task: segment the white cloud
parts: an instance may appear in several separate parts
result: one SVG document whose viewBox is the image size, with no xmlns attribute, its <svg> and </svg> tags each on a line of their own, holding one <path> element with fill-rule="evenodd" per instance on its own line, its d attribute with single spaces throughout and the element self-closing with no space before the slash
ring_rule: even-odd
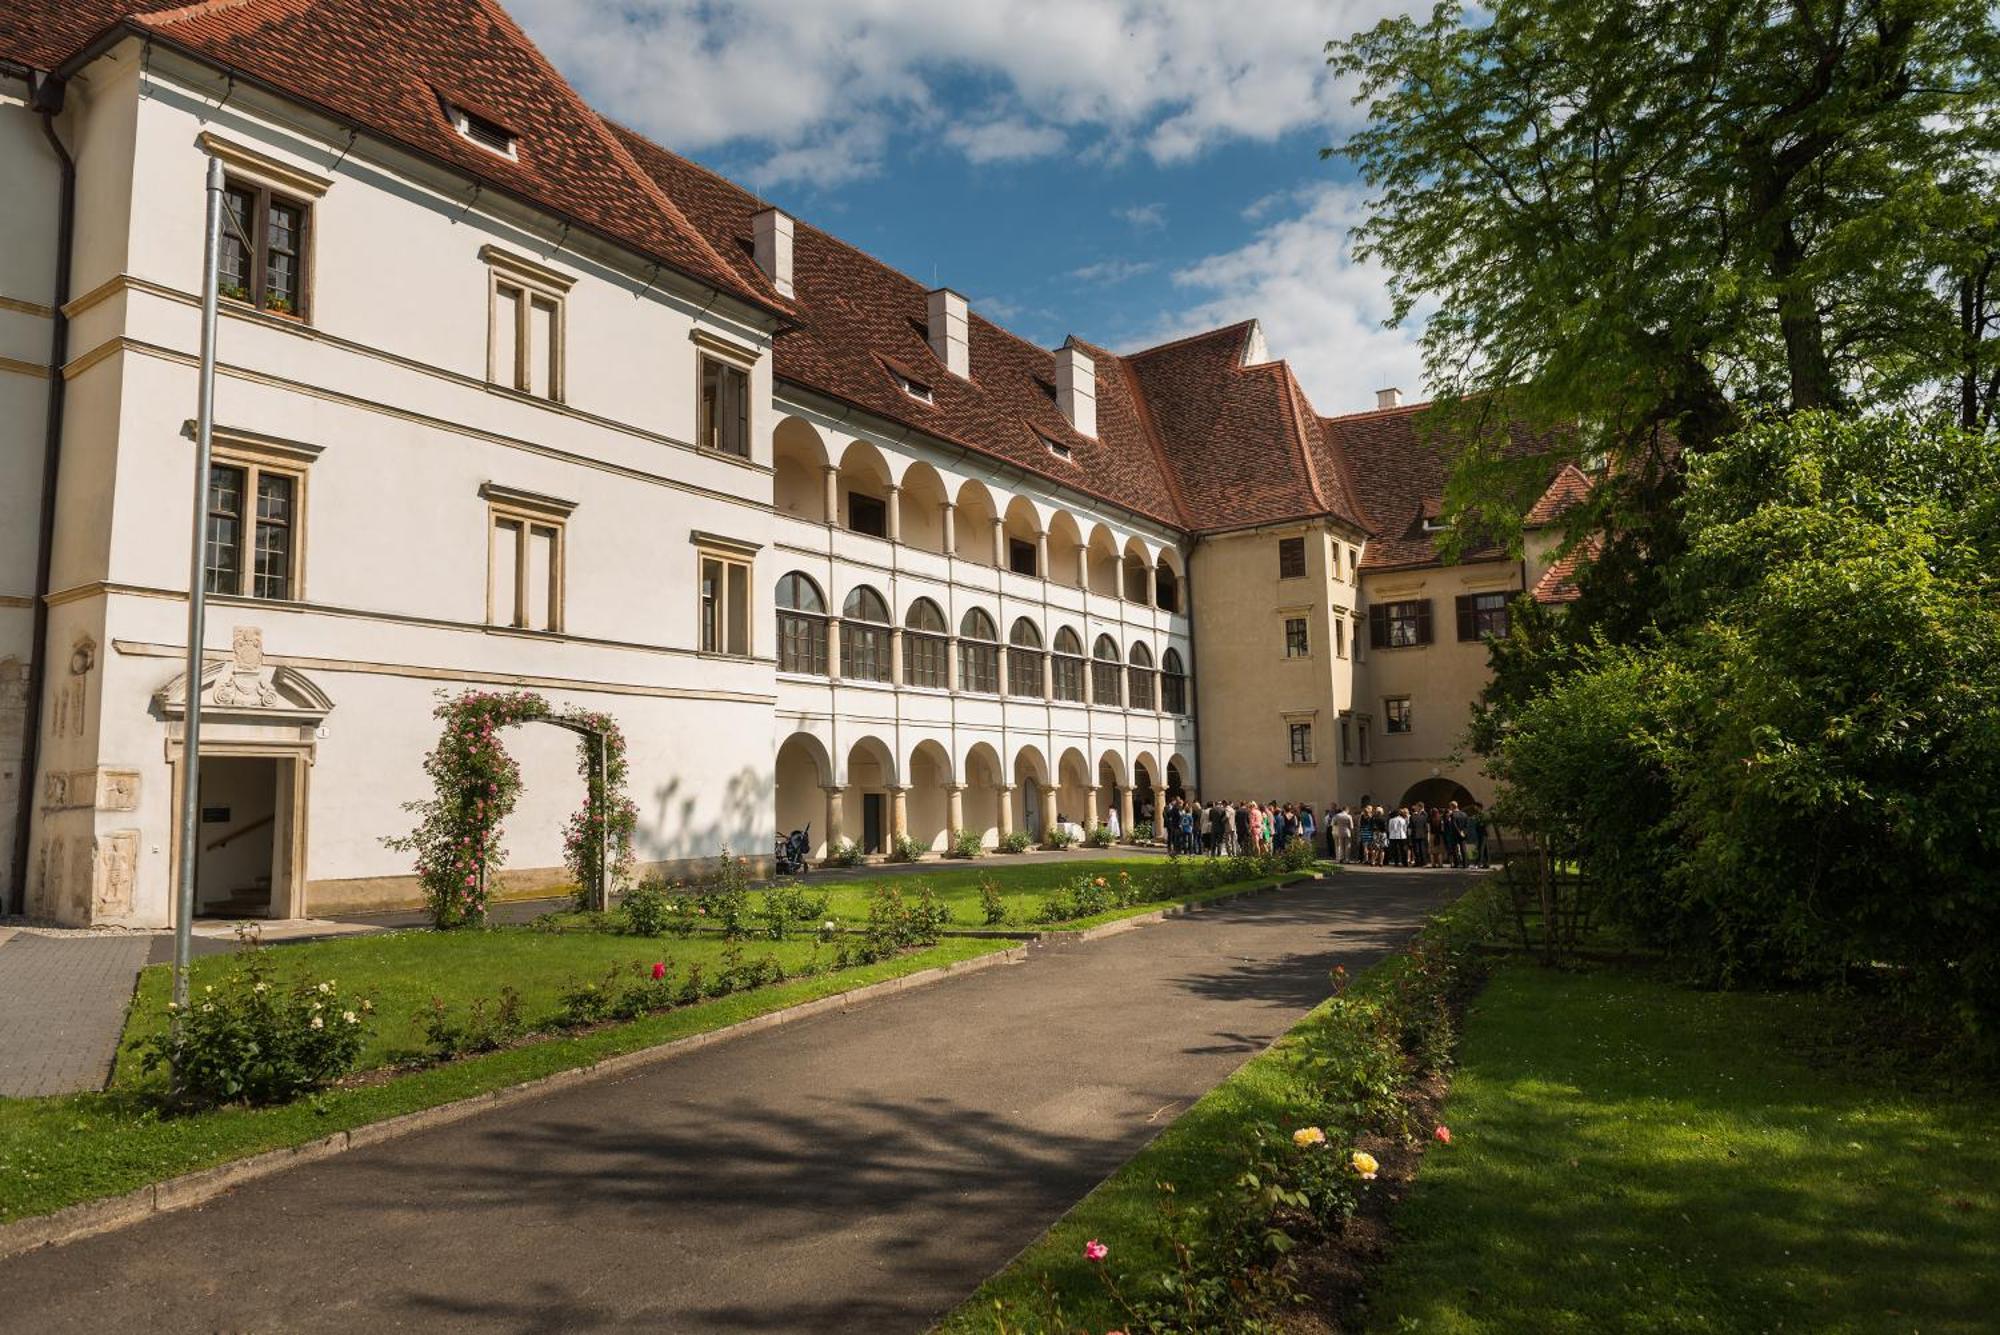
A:
<svg viewBox="0 0 2000 1335">
<path fill-rule="evenodd" d="M 1407 7 L 1407 0 L 1266 0 L 1253 16 L 1213 0 L 980 0 L 814 0 L 511 0 L 521 24 L 599 108 L 680 150 L 697 151 L 741 140 L 767 150 L 762 179 L 825 182 L 874 171 L 880 157 L 855 147 L 904 127 L 948 142 L 975 161 L 1009 160 L 1057 151 L 1067 141 L 1086 159 L 1141 150 L 1160 163 L 1182 162 L 1233 140 L 1268 141 L 1288 131 L 1324 126 L 1329 139 L 1355 119 L 1350 94 L 1323 64 L 1323 44 Z M 981 125 L 952 125 L 954 89 L 976 84 L 989 114 Z M 871 126 L 858 142 L 850 131 Z"/>
<path fill-rule="evenodd" d="M 1347 234 L 1363 213 L 1364 194 L 1353 186 L 1323 185 L 1299 192 L 1297 210 L 1269 222 L 1249 244 L 1202 259 L 1173 273 L 1173 285 L 1195 297 L 1195 305 L 1161 317 L 1128 344 L 1140 348 L 1251 318 L 1259 319 L 1273 355 L 1288 360 L 1319 413 L 1330 416 L 1372 407 L 1376 388 L 1401 386 L 1410 402 L 1421 396 L 1421 355 L 1417 344 L 1421 319 L 1391 330 L 1382 326 L 1391 309 L 1384 270 L 1353 260 Z"/>
<path fill-rule="evenodd" d="M 960 150 L 969 161 L 975 164 L 1020 161 L 1048 155 L 1062 148 L 1067 140 L 1064 131 L 1051 126 L 1032 124 L 1022 119 L 1009 117 L 980 123 L 952 125 L 945 133 L 945 141 Z"/>
<path fill-rule="evenodd" d="M 1082 282 L 1112 284 L 1123 282 L 1152 271 L 1156 266 L 1153 262 L 1122 259 L 1107 259 L 1071 270 L 1069 276 Z"/>
<path fill-rule="evenodd" d="M 1114 215 L 1138 230 L 1165 228 L 1165 207 L 1163 203 L 1155 202 L 1142 205 L 1137 205 L 1114 210 Z"/>
</svg>

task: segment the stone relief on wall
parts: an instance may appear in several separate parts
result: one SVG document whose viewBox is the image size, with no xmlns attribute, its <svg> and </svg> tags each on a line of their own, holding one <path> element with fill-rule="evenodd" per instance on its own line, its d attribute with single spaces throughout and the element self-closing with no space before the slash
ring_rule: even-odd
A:
<svg viewBox="0 0 2000 1335">
<path fill-rule="evenodd" d="M 210 702 L 220 707 L 276 708 L 283 702 L 274 685 L 263 678 L 264 654 L 260 629 L 253 627 L 235 627 L 232 631 L 232 657 L 210 693 Z"/>
<path fill-rule="evenodd" d="M 55 689 L 54 712 L 51 731 L 54 737 L 84 737 L 87 732 L 88 677 L 95 665 L 97 643 L 85 634 L 74 641 L 67 674 Z"/>
<path fill-rule="evenodd" d="M 120 830 L 103 835 L 94 840 L 92 912 L 92 921 L 129 916 L 132 912 L 139 832 L 135 830 Z"/>
</svg>

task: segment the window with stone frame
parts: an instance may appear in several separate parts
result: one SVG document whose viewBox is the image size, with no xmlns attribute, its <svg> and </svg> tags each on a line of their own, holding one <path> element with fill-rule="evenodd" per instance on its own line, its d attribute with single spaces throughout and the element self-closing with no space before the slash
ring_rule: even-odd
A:
<svg viewBox="0 0 2000 1335">
<path fill-rule="evenodd" d="M 297 602 L 303 598 L 304 515 L 306 464 L 311 456 L 303 447 L 276 454 L 255 448 L 233 448 L 219 439 L 213 447 L 205 516 L 204 589 L 211 594 Z"/>
<path fill-rule="evenodd" d="M 1011 626 L 1007 654 L 1007 692 L 1010 696 L 1039 699 L 1044 697 L 1042 642 L 1039 630 L 1031 620 L 1022 616 Z"/>
<path fill-rule="evenodd" d="M 885 682 L 892 681 L 892 631 L 887 604 L 878 592 L 863 584 L 850 591 L 843 606 L 840 640 L 841 677 L 851 680 Z"/>
<path fill-rule="evenodd" d="M 702 652 L 747 657 L 751 654 L 750 588 L 753 569 L 750 560 L 739 554 L 702 550 L 697 552 L 699 592 L 700 647 Z"/>
<path fill-rule="evenodd" d="M 1509 594 L 1505 592 L 1484 592 L 1457 596 L 1456 603 L 1458 639 L 1462 642 L 1483 640 L 1489 637 L 1505 638 L 1509 630 Z"/>
<path fill-rule="evenodd" d="M 1305 540 L 1303 536 L 1280 538 L 1278 545 L 1280 579 L 1302 578 L 1307 574 Z"/>
<path fill-rule="evenodd" d="M 1412 714 L 1410 697 L 1406 696 L 1387 697 L 1384 702 L 1384 731 L 1391 734 L 1406 734 L 1412 731 Z"/>
<path fill-rule="evenodd" d="M 748 369 L 718 356 L 703 354 L 700 358 L 700 416 L 697 441 L 701 447 L 743 458 L 750 456 L 750 374 Z"/>
<path fill-rule="evenodd" d="M 304 318 L 307 312 L 307 236 L 312 206 L 254 182 L 231 177 L 225 185 L 218 285 L 219 295 L 273 313 Z"/>
<path fill-rule="evenodd" d="M 1433 643 L 1431 605 L 1430 599 L 1410 599 L 1376 604 L 1369 608 L 1372 649 L 1397 648 L 1424 646 Z"/>
<path fill-rule="evenodd" d="M 1310 658 L 1310 639 L 1308 618 L 1302 615 L 1287 617 L 1284 622 L 1284 657 L 1289 658 Z"/>
<path fill-rule="evenodd" d="M 1116 708 L 1122 704 L 1122 685 L 1123 671 L 1121 658 L 1116 643 L 1108 636 L 1100 636 L 1094 645 L 1091 667 L 1091 690 L 1092 704 Z"/>
<path fill-rule="evenodd" d="M 949 640 L 946 621 L 940 609 L 928 598 L 915 599 L 905 617 L 903 637 L 904 684 L 913 687 L 943 690 L 949 687 Z"/>
<path fill-rule="evenodd" d="M 1308 721 L 1292 721 L 1288 725 L 1290 756 L 1290 763 L 1300 765 L 1313 763 L 1312 740 L 1312 724 Z"/>
<path fill-rule="evenodd" d="M 1168 648 L 1163 654 L 1161 662 L 1161 707 L 1166 713 L 1184 716 L 1187 712 L 1187 682 L 1182 659 L 1176 649 Z"/>
<path fill-rule="evenodd" d="M 1053 698 L 1060 702 L 1085 703 L 1085 663 L 1080 637 L 1072 629 L 1065 627 L 1059 629 L 1054 639 L 1051 663 L 1052 689 Z"/>
<path fill-rule="evenodd" d="M 999 694 L 999 649 L 996 630 L 990 616 L 981 609 L 973 608 L 967 611 L 961 621 L 959 645 L 959 691 L 981 694 Z"/>
<path fill-rule="evenodd" d="M 818 585 L 808 576 L 800 572 L 789 572 L 778 581 L 775 597 L 778 643 L 778 671 L 818 676 L 829 676 L 828 647 L 828 620 L 825 601 Z"/>
</svg>

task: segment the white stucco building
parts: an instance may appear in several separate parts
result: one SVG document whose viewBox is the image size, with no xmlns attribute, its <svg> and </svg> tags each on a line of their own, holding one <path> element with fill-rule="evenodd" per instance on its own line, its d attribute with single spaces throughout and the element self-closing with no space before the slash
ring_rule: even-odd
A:
<svg viewBox="0 0 2000 1335">
<path fill-rule="evenodd" d="M 708 172 L 600 119 L 488 0 L 305 0 L 286 6 L 181 6 L 120 0 L 0 2 L 0 397 L 0 906 L 63 922 L 163 926 L 171 917 L 180 744 L 205 167 L 223 161 L 230 195 L 213 470 L 199 519 L 208 534 L 199 911 L 297 916 L 413 901 L 409 859 L 381 841 L 408 828 L 439 694 L 475 685 L 526 689 L 616 715 L 628 738 L 641 863 L 674 866 L 731 849 L 767 856 L 775 832 L 810 825 L 817 853 L 842 837 L 880 853 L 899 835 L 942 850 L 954 829 L 1039 834 L 1055 818 L 1141 820 L 1169 789 L 1353 802 L 1394 740 L 1337 761 L 1333 739 L 1394 686 L 1395 652 L 1445 646 L 1402 638 L 1359 669 L 1370 544 L 1408 519 L 1357 481 L 1350 419 L 1320 419 L 1250 325 L 1125 358 L 1078 341 L 1042 350 Z M 511 892 L 560 877 L 560 826 L 579 800 L 572 738 L 525 728 L 509 741 L 528 783 L 507 831 Z M 1399 597 L 1465 582 L 1405 543 L 1392 574 Z M 1431 776 L 1477 784 L 1443 739 L 1407 756 L 1396 789 Z M 1469 588 L 1520 591 L 1547 566 L 1494 559 Z M 1229 770 L 1204 776 L 1197 725 L 1227 723 Z M 1326 641 L 1303 673 L 1290 623 L 1302 613 Z M 1294 567 L 1287 540 L 1306 534 L 1336 562 Z"/>
</svg>

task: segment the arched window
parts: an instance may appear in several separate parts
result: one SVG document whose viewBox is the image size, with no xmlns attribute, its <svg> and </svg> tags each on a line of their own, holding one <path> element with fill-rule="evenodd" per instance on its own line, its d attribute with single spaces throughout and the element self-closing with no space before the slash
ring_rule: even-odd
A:
<svg viewBox="0 0 2000 1335">
<path fill-rule="evenodd" d="M 959 649 L 959 690 L 985 694 L 997 694 L 999 689 L 997 632 L 991 617 L 981 609 L 971 608 L 961 619 Z"/>
<path fill-rule="evenodd" d="M 863 584 L 853 589 L 845 599 L 840 640 L 841 675 L 845 678 L 885 682 L 891 680 L 891 633 L 888 608 L 880 594 Z"/>
<path fill-rule="evenodd" d="M 1044 698 L 1042 640 L 1039 630 L 1030 619 L 1023 617 L 1016 620 L 1010 628 L 1007 673 L 1008 694 L 1013 697 Z"/>
<path fill-rule="evenodd" d="M 1156 566 L 1157 605 L 1160 609 L 1172 612 L 1178 610 L 1178 580 L 1172 567 L 1163 560 Z"/>
<path fill-rule="evenodd" d="M 828 672 L 826 603 L 817 584 L 803 573 L 790 572 L 778 581 L 776 593 L 779 671 L 825 676 Z"/>
<path fill-rule="evenodd" d="M 1187 685 L 1182 659 L 1177 650 L 1169 648 L 1164 652 L 1161 662 L 1161 683 L 1162 709 L 1171 714 L 1186 715 Z"/>
<path fill-rule="evenodd" d="M 1150 651 L 1144 643 L 1135 643 L 1131 648 L 1129 672 L 1129 705 L 1134 709 L 1152 710 L 1155 706 L 1154 676 Z"/>
<path fill-rule="evenodd" d="M 1053 641 L 1052 674 L 1053 695 L 1056 700 L 1081 703 L 1085 701 L 1083 650 L 1079 636 L 1069 627 L 1058 629 Z"/>
<path fill-rule="evenodd" d="M 1092 679 L 1092 703 L 1116 707 L 1122 703 L 1121 696 L 1122 660 L 1116 643 L 1108 635 L 1099 637 L 1093 648 Z"/>
<path fill-rule="evenodd" d="M 912 603 L 906 615 L 903 654 L 905 685 L 943 690 L 949 686 L 948 659 L 949 642 L 946 619 L 937 604 L 929 599 L 920 597 Z"/>
</svg>

